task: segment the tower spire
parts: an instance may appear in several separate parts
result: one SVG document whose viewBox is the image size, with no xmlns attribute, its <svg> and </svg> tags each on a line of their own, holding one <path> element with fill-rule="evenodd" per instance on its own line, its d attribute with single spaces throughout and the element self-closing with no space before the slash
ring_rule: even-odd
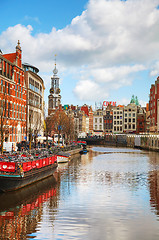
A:
<svg viewBox="0 0 159 240">
<path fill-rule="evenodd" d="M 53 71 L 54 75 L 57 75 L 58 71 L 56 67 L 56 57 L 57 55 L 55 53 L 55 67 Z"/>
</svg>

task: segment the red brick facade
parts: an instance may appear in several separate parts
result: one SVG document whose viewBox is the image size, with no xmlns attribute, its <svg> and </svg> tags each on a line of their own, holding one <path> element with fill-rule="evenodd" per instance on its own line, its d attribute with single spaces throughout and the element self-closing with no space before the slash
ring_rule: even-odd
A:
<svg viewBox="0 0 159 240">
<path fill-rule="evenodd" d="M 159 76 L 155 82 L 155 84 L 151 85 L 150 92 L 150 99 L 149 103 L 150 113 L 150 132 L 155 132 L 159 131 L 157 129 L 157 111 L 158 113 L 157 109 L 159 98 Z"/>
<path fill-rule="evenodd" d="M 1 113 L 0 124 L 2 119 L 2 123 L 4 130 L 4 140 L 8 142 L 18 142 L 24 140 L 26 135 L 26 89 L 24 79 L 24 71 L 22 68 L 22 57 L 21 48 L 18 40 L 18 44 L 16 47 L 16 52 L 8 54 L 0 54 L 0 80 L 1 84 L 0 91 L 0 103 Z"/>
</svg>

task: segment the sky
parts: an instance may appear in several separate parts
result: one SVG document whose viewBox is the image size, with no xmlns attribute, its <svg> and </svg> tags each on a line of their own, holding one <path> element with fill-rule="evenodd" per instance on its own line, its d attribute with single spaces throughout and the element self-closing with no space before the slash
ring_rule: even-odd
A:
<svg viewBox="0 0 159 240">
<path fill-rule="evenodd" d="M 47 0 L 43 1 L 35 0 L 19 1 L 6 0 L 1 2 L 0 46 L 0 48 L 4 54 L 14 52 L 19 39 L 22 50 L 22 62 L 26 62 L 39 68 L 39 75 L 43 78 L 45 86 L 45 102 L 48 103 L 48 97 L 55 64 L 55 53 L 57 67 L 62 99 L 62 105 L 67 104 L 80 105 L 86 104 L 94 106 L 98 106 L 105 101 L 112 101 L 117 103 L 126 105 L 130 102 L 132 95 L 137 96 L 141 106 L 144 106 L 149 100 L 149 95 L 151 84 L 154 84 L 158 76 L 159 70 L 159 0 L 72 0 L 68 1 L 64 0 Z"/>
</svg>

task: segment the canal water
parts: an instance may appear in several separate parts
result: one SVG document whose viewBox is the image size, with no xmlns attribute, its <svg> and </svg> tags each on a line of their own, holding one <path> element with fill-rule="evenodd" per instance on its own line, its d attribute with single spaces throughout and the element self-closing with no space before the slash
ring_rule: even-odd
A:
<svg viewBox="0 0 159 240">
<path fill-rule="evenodd" d="M 58 169 L 52 177 L 15 192 L 4 194 L 0 194 L 0 239 L 7 240 L 19 240 L 23 239 L 50 240 L 54 239 L 59 240 L 88 240 L 155 240 L 159 240 L 159 153 L 123 148 L 116 148 L 94 147 L 85 155 L 78 156 L 68 163 L 59 165 Z"/>
</svg>

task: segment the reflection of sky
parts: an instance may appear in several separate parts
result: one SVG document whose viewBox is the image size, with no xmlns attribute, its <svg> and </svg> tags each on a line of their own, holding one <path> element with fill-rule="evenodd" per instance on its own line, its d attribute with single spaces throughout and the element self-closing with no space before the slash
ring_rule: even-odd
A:
<svg viewBox="0 0 159 240">
<path fill-rule="evenodd" d="M 53 209 L 48 210 L 46 206 L 44 213 L 43 221 L 39 227 L 39 231 L 34 239 L 69 239 L 112 240 L 132 240 L 137 239 L 142 240 L 159 239 L 159 223 L 156 219 L 155 213 L 151 212 L 148 179 L 151 166 L 149 162 L 149 154 L 141 151 L 132 151 L 125 153 L 127 149 L 119 149 L 118 153 L 103 154 L 96 156 L 89 162 L 88 155 L 82 156 L 81 164 L 77 168 L 73 165 L 70 165 L 68 171 L 61 177 L 61 186 L 59 199 L 59 207 L 54 222 L 49 222 L 48 214 L 53 213 Z"/>
</svg>

